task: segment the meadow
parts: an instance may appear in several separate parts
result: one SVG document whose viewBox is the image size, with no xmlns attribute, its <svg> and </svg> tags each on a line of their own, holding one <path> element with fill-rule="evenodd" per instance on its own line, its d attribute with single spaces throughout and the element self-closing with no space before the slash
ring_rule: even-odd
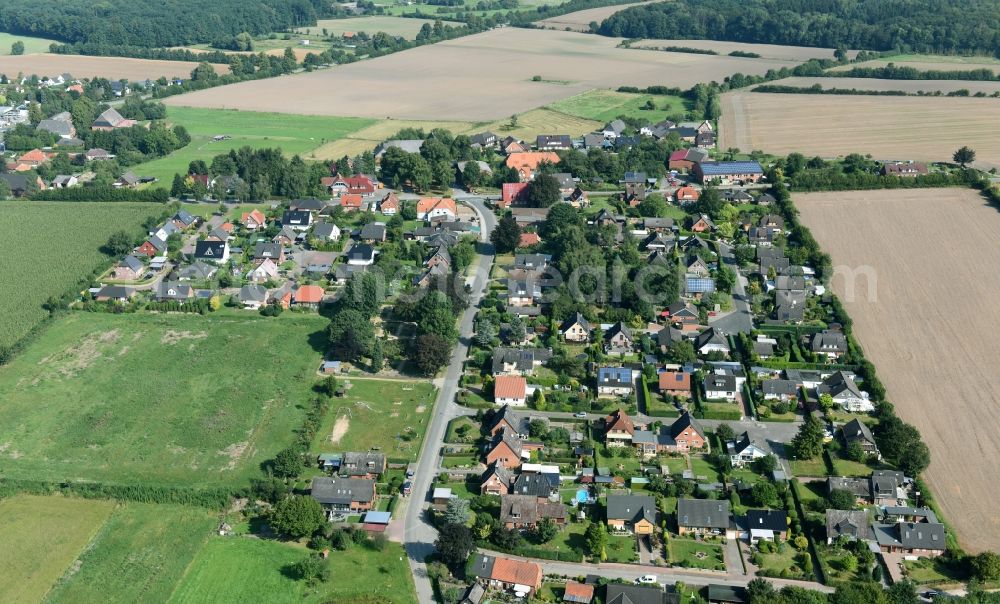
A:
<svg viewBox="0 0 1000 604">
<path fill-rule="evenodd" d="M 1000 216 L 977 192 L 967 188 L 866 191 L 796 194 L 793 198 L 801 220 L 838 267 L 848 267 L 859 277 L 849 280 L 842 270 L 830 282 L 853 321 L 853 333 L 876 369 L 899 416 L 919 429 L 931 452 L 931 464 L 923 476 L 964 548 L 974 551 L 1000 548 L 1000 522 L 993 503 L 1000 492 L 989 464 L 979 462 L 1000 456 L 1000 422 L 994 408 L 1000 394 L 996 371 L 1000 356 L 995 337 L 1000 321 L 995 302 L 999 286 L 992 269 L 1000 262 L 1000 249 L 994 244 Z"/>
<path fill-rule="evenodd" d="M 287 315 L 274 319 L 228 312 L 215 316 L 138 314 L 126 316 L 75 311 L 57 322 L 0 371 L 0 438 L 5 476 L 53 481 L 84 480 L 151 485 L 241 485 L 260 473 L 259 465 L 291 443 L 312 393 L 327 321 L 318 315 Z"/>
<path fill-rule="evenodd" d="M 350 384 L 342 398 L 333 398 L 327 416 L 318 431 L 312 448 L 315 453 L 342 451 L 366 451 L 372 449 L 381 450 L 387 457 L 414 460 L 418 456 L 434 404 L 436 389 L 428 382 L 392 380 L 353 379 L 344 377 L 340 381 L 341 385 Z"/>
<path fill-rule="evenodd" d="M 990 98 L 857 96 L 760 93 L 737 91 L 722 95 L 722 114 L 719 125 L 719 148 L 735 147 L 745 152 L 756 149 L 780 155 L 795 151 L 811 156 L 833 157 L 854 152 L 873 155 L 877 159 L 891 160 L 950 161 L 955 150 L 967 144 L 977 152 L 976 166 L 984 168 L 1000 167 L 1000 140 L 994 134 L 994 125 L 1000 122 L 1000 103 Z"/>
<path fill-rule="evenodd" d="M 0 501 L 0 513 L 4 520 L 4 527 L 0 531 L 0 540 L 5 544 L 0 550 L 0 601 L 12 603 L 41 601 L 52 585 L 70 566 L 112 512 L 114 504 L 110 502 L 53 497 L 19 495 Z"/>
<path fill-rule="evenodd" d="M 139 236 L 145 219 L 159 215 L 165 208 L 154 204 L 126 203 L 90 203 L 9 201 L 3 203 L 4 219 L 0 226 L 0 238 L 4 243 L 5 253 L 0 254 L 0 335 L 0 347 L 13 345 L 49 314 L 42 306 L 50 296 L 60 296 L 76 286 L 87 287 L 80 281 L 110 259 L 100 250 L 113 232 L 121 229 Z M 45 233 L 45 246 L 38 246 L 40 233 Z"/>
<path fill-rule="evenodd" d="M 198 64 L 194 62 L 74 55 L 60 55 L 43 53 L 18 56 L 5 55 L 0 57 L 0 73 L 13 77 L 20 73 L 27 75 L 54 76 L 67 72 L 78 78 L 86 78 L 101 77 L 115 80 L 122 79 L 137 81 L 162 77 L 180 77 L 187 79 Z M 229 65 L 214 64 L 214 68 L 219 74 L 228 73 Z"/>
<path fill-rule="evenodd" d="M 129 503 L 119 505 L 79 558 L 79 562 L 52 589 L 45 601 L 51 604 L 85 602 L 166 602 L 192 560 L 208 539 L 217 523 L 217 515 L 206 509 L 163 504 L 159 505 Z"/>
<path fill-rule="evenodd" d="M 499 120 L 597 88 L 667 84 L 684 89 L 708 80 L 720 80 L 736 72 L 760 75 L 789 64 L 787 60 L 740 58 L 617 48 L 619 39 L 570 32 L 514 28 L 501 28 L 330 69 L 247 82 L 166 98 L 167 105 L 271 111 L 301 114 L 424 120 L 485 121 Z"/>
<path fill-rule="evenodd" d="M 675 96 L 668 96 L 624 93 L 611 90 L 598 89 L 552 103 L 547 108 L 570 115 L 606 123 L 623 115 L 632 118 L 647 120 L 651 123 L 657 123 L 672 115 L 684 115 L 688 109 L 683 98 Z M 644 108 L 649 101 L 653 102 L 655 109 L 649 110 Z"/>
<path fill-rule="evenodd" d="M 280 147 L 287 155 L 298 154 L 311 159 L 311 151 L 331 141 L 338 140 L 373 123 L 371 119 L 313 116 L 183 107 L 169 107 L 168 120 L 171 124 L 185 126 L 192 138 L 190 144 L 166 156 L 132 168 L 139 175 L 157 177 L 163 186 L 169 187 L 175 173 L 186 174 L 190 161 L 202 160 L 208 163 L 217 155 L 246 146 L 255 148 Z M 213 137 L 220 135 L 230 136 L 225 140 L 214 141 Z"/>
<path fill-rule="evenodd" d="M 345 604 L 359 600 L 381 604 L 417 604 L 412 577 L 402 546 L 389 542 L 382 551 L 355 544 L 348 551 L 332 551 L 327 563 L 331 566 L 331 580 L 309 589 L 304 582 L 292 580 L 283 569 L 313 553 L 300 546 L 258 539 L 213 537 L 200 551 L 170 600 L 170 604 L 266 602 L 276 604 L 320 603 Z"/>
<path fill-rule="evenodd" d="M 11 55 L 11 45 L 17 41 L 21 41 L 25 45 L 24 54 L 44 53 L 49 51 L 50 44 L 57 43 L 55 40 L 38 37 L 26 36 L 4 32 L 0 32 L 0 55 Z"/>
<path fill-rule="evenodd" d="M 849 70 L 855 67 L 866 68 L 883 67 L 891 63 L 903 67 L 909 67 L 921 70 L 959 71 L 982 69 L 987 69 L 1000 73 L 1000 58 L 985 56 L 933 55 L 923 54 L 901 54 L 880 59 L 876 59 L 832 68 L 828 71 L 832 72 Z"/>
<path fill-rule="evenodd" d="M 424 23 L 433 25 L 433 20 L 425 19 L 406 18 L 390 16 L 366 16 L 357 18 L 341 19 L 327 19 L 319 20 L 316 26 L 301 28 L 295 31 L 315 35 L 321 35 L 324 30 L 331 36 L 340 36 L 346 32 L 365 32 L 371 35 L 380 32 L 409 39 L 414 39 Z"/>
</svg>

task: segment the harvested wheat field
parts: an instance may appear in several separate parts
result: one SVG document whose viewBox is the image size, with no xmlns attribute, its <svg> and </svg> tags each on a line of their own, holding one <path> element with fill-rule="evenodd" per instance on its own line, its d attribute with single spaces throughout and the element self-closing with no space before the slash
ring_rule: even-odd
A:
<svg viewBox="0 0 1000 604">
<path fill-rule="evenodd" d="M 919 70 L 960 71 L 983 69 L 991 70 L 995 73 L 1000 73 L 1000 60 L 987 57 L 968 57 L 921 55 L 907 55 L 882 59 L 878 59 L 834 67 L 829 70 L 830 72 L 845 71 L 855 68 L 871 68 L 884 67 L 891 63 L 899 67 L 907 67 Z"/>
<path fill-rule="evenodd" d="M 372 35 L 381 31 L 393 36 L 399 36 L 409 39 L 413 39 L 424 24 L 433 25 L 434 20 L 385 16 L 366 16 L 343 19 L 327 19 L 319 20 L 315 26 L 300 28 L 295 31 L 313 35 L 322 35 L 325 30 L 330 36 L 338 36 L 348 32 L 365 32 Z"/>
<path fill-rule="evenodd" d="M 948 521 L 956 528 L 961 544 L 971 550 L 1000 549 L 1000 514 L 995 503 L 1000 495 L 1000 486 L 995 479 L 995 461 L 1000 458 L 1000 380 L 1000 350 L 995 341 L 1000 328 L 1000 310 L 995 303 L 1000 291 L 1000 279 L 993 268 L 1000 264 L 1000 248 L 994 244 L 1000 224 L 1000 213 L 973 190 L 958 188 L 801 194 L 794 198 L 804 224 L 809 227 L 821 246 L 832 255 L 834 266 L 871 267 L 877 280 L 870 285 L 858 277 L 853 297 L 843 278 L 835 276 L 831 284 L 853 319 L 855 334 L 874 366 L 900 416 L 919 428 L 933 455 L 926 477 Z"/>
<path fill-rule="evenodd" d="M 542 20 L 536 22 L 538 26 L 562 30 L 569 29 L 575 31 L 589 31 L 589 23 L 594 22 L 600 23 L 611 16 L 625 9 L 649 3 L 650 2 L 638 2 L 629 4 L 613 5 L 578 11 Z"/>
<path fill-rule="evenodd" d="M 479 121 L 497 120 L 596 88 L 661 84 L 688 88 L 701 81 L 720 80 L 734 73 L 759 74 L 788 64 L 782 61 L 621 49 L 615 47 L 620 39 L 565 32 L 510 28 L 503 28 L 360 62 L 317 71 L 230 85 L 173 97 L 164 101 L 169 105 L 238 109 L 275 112 L 420 120 Z M 531 81 L 537 74 L 543 81 Z"/>
<path fill-rule="evenodd" d="M 940 80 L 893 80 L 869 78 L 829 77 L 791 77 L 766 83 L 769 85 L 778 85 L 807 88 L 817 84 L 826 89 L 853 89 L 869 91 L 900 91 L 915 94 L 920 92 L 929 93 L 940 92 L 944 94 L 963 89 L 968 90 L 971 95 L 980 92 L 990 95 L 1000 90 L 1000 82 L 986 81 Z"/>
<path fill-rule="evenodd" d="M 1000 103 L 995 99 L 947 97 L 911 97 L 779 94 L 744 92 L 733 92 L 722 95 L 722 117 L 720 121 L 720 148 L 735 147 L 745 151 L 758 149 L 779 155 L 795 151 L 811 156 L 833 157 L 855 152 L 872 154 L 875 158 L 950 161 L 954 151 L 966 144 L 977 152 L 977 166 L 986 168 L 1000 166 L 1000 137 L 996 137 L 996 124 L 1000 123 Z"/>
<path fill-rule="evenodd" d="M 796 65 L 814 58 L 833 59 L 834 49 L 770 44 L 762 44 L 709 40 L 665 39 L 644 39 L 632 43 L 632 48 L 647 48 L 654 49 L 672 46 L 711 50 L 723 55 L 736 51 L 757 53 L 763 58 L 789 61 Z M 848 56 L 852 58 L 857 55 L 857 51 L 848 51 Z"/>
<path fill-rule="evenodd" d="M 78 78 L 100 77 L 115 80 L 122 79 L 133 81 L 174 76 L 188 78 L 191 72 L 198 64 L 193 62 L 71 55 L 39 54 L 16 56 L 0 56 L 0 72 L 14 78 L 19 72 L 26 75 L 53 76 L 67 72 Z M 213 65 L 217 73 L 228 73 L 229 65 Z"/>
</svg>

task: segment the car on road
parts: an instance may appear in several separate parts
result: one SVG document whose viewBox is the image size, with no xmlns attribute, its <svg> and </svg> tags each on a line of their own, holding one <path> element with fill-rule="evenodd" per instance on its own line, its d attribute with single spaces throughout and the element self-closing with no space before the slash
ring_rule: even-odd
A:
<svg viewBox="0 0 1000 604">
<path fill-rule="evenodd" d="M 635 580 L 636 584 L 647 585 L 657 584 L 658 583 L 656 575 L 648 574 L 640 576 Z"/>
<path fill-rule="evenodd" d="M 574 417 L 577 418 L 583 419 L 587 418 L 587 413 L 582 411 L 574 414 Z"/>
</svg>

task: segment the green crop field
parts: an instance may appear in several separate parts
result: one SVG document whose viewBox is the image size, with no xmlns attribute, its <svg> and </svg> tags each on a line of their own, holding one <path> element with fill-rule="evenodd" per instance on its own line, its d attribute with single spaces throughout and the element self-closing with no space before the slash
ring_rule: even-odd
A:
<svg viewBox="0 0 1000 604">
<path fill-rule="evenodd" d="M 273 604 L 290 603 L 346 603 L 358 600 L 396 604 L 417 604 L 412 578 L 402 547 L 394 543 L 387 544 L 382 552 L 355 545 L 346 551 L 335 551 L 330 554 L 331 580 L 309 589 L 305 582 L 293 580 L 283 572 L 284 568 L 314 553 L 302 547 L 266 540 L 243 538 L 212 538 L 199 553 L 170 600 L 171 604 L 266 602 Z"/>
<path fill-rule="evenodd" d="M 0 550 L 0 602 L 39 602 L 54 583 L 70 566 L 112 512 L 114 503 L 60 497 L 20 496 L 0 500 L 0 515 L 4 520 L 0 535 L 0 540 L 4 545 Z"/>
<path fill-rule="evenodd" d="M 406 458 L 416 461 L 433 407 L 436 391 L 429 382 L 420 382 L 342 378 L 341 383 L 351 382 L 343 398 L 333 398 L 327 415 L 312 447 L 315 452 L 364 451 L 374 448 L 383 451 L 389 458 Z"/>
<path fill-rule="evenodd" d="M 5 367 L 0 367 L 0 436 L 4 476 L 50 480 L 80 479 L 152 485 L 240 485 L 260 473 L 258 465 L 291 443 L 305 413 L 321 356 L 310 343 L 325 344 L 326 319 L 315 315 L 288 314 L 275 319 L 223 310 L 216 316 L 135 314 L 130 316 L 77 312 L 62 318 Z"/>
<path fill-rule="evenodd" d="M 46 599 L 49 603 L 104 602 L 166 602 L 192 560 L 208 539 L 217 522 L 217 515 L 206 509 L 171 505 L 128 503 L 118 507 L 81 556 L 79 568 L 66 574 L 55 586 Z"/>
<path fill-rule="evenodd" d="M 610 90 L 593 90 L 547 105 L 550 109 L 578 117 L 604 122 L 612 121 L 622 115 L 632 118 L 648 120 L 652 124 L 671 116 L 683 115 L 687 110 L 684 99 L 674 96 L 623 93 Z M 655 106 L 653 110 L 643 109 L 648 101 L 652 101 Z"/>
<path fill-rule="evenodd" d="M 0 32 L 0 55 L 11 55 L 11 45 L 17 41 L 22 41 L 25 47 L 24 54 L 47 53 L 51 44 L 58 43 L 57 40 L 13 34 L 5 32 Z M 44 75 L 59 75 L 57 74 L 38 74 L 39 76 Z"/>
<path fill-rule="evenodd" d="M 164 208 L 155 204 L 111 203 L 29 202 L 2 202 L 4 219 L 0 224 L 0 239 L 5 250 L 0 259 L 0 347 L 12 344 L 24 336 L 48 314 L 42 306 L 50 296 L 63 294 L 75 286 L 86 287 L 81 281 L 109 259 L 100 250 L 113 232 L 123 229 L 137 235 L 143 232 L 141 226 L 148 217 L 160 215 Z"/>
<path fill-rule="evenodd" d="M 185 126 L 192 138 L 190 144 L 164 157 L 133 167 L 136 174 L 158 178 L 163 186 L 170 187 L 174 173 L 187 173 L 188 164 L 194 160 L 202 160 L 208 163 L 217 155 L 246 146 L 257 148 L 279 147 L 288 155 L 297 154 L 308 160 L 310 151 L 374 123 L 372 119 L 299 115 L 253 112 L 223 109 L 208 109 L 170 106 L 166 117 L 170 124 Z M 227 140 L 213 141 L 214 136 L 230 136 Z"/>
</svg>

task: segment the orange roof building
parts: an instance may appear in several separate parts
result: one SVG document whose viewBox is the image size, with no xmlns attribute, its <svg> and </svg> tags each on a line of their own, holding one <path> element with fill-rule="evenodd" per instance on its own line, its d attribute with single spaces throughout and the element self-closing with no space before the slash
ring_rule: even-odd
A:
<svg viewBox="0 0 1000 604">
<path fill-rule="evenodd" d="M 526 588 L 526 595 L 530 597 L 541 587 L 543 575 L 541 567 L 533 562 L 522 561 L 501 557 L 494 557 L 481 555 L 479 559 L 473 563 L 475 571 L 479 577 L 494 587 L 501 587 L 507 589 Z"/>
<path fill-rule="evenodd" d="M 571 602 L 584 604 L 588 604 L 593 601 L 596 587 L 592 584 L 586 584 L 573 581 L 568 581 L 565 587 L 563 599 L 564 602 Z"/>
<path fill-rule="evenodd" d="M 421 220 L 427 220 L 441 216 L 445 216 L 454 219 L 457 215 L 457 207 L 455 201 L 449 198 L 421 198 L 418 202 L 416 208 L 417 218 Z"/>
<path fill-rule="evenodd" d="M 296 304 L 307 304 L 316 305 L 321 302 L 324 292 L 322 287 L 315 285 L 302 285 L 294 293 L 294 300 Z"/>
<path fill-rule="evenodd" d="M 521 376 L 517 376 L 501 375 L 496 378 L 494 385 L 494 399 L 497 404 L 504 404 L 514 406 L 524 406 L 526 403 L 527 383 L 525 378 Z"/>
<path fill-rule="evenodd" d="M 698 190 L 691 186 L 684 186 L 678 188 L 675 192 L 675 200 L 678 202 L 691 202 L 699 200 L 700 194 Z"/>
<path fill-rule="evenodd" d="M 541 237 L 536 233 L 530 232 L 521 233 L 518 247 L 526 247 L 530 246 L 535 245 L 541 242 Z"/>
<path fill-rule="evenodd" d="M 241 215 L 241 222 L 244 227 L 251 230 L 264 227 L 266 224 L 266 218 L 263 213 L 256 209 L 255 209 L 250 212 L 246 212 Z"/>
<path fill-rule="evenodd" d="M 541 151 L 539 152 L 521 152 L 511 153 L 506 160 L 506 166 L 517 171 L 521 181 L 524 182 L 532 179 L 542 163 L 558 164 L 560 159 L 557 153 L 550 151 Z"/>
<path fill-rule="evenodd" d="M 358 194 L 344 194 L 340 196 L 340 204 L 343 209 L 348 211 L 353 210 L 361 210 L 363 203 L 362 195 Z"/>
</svg>

